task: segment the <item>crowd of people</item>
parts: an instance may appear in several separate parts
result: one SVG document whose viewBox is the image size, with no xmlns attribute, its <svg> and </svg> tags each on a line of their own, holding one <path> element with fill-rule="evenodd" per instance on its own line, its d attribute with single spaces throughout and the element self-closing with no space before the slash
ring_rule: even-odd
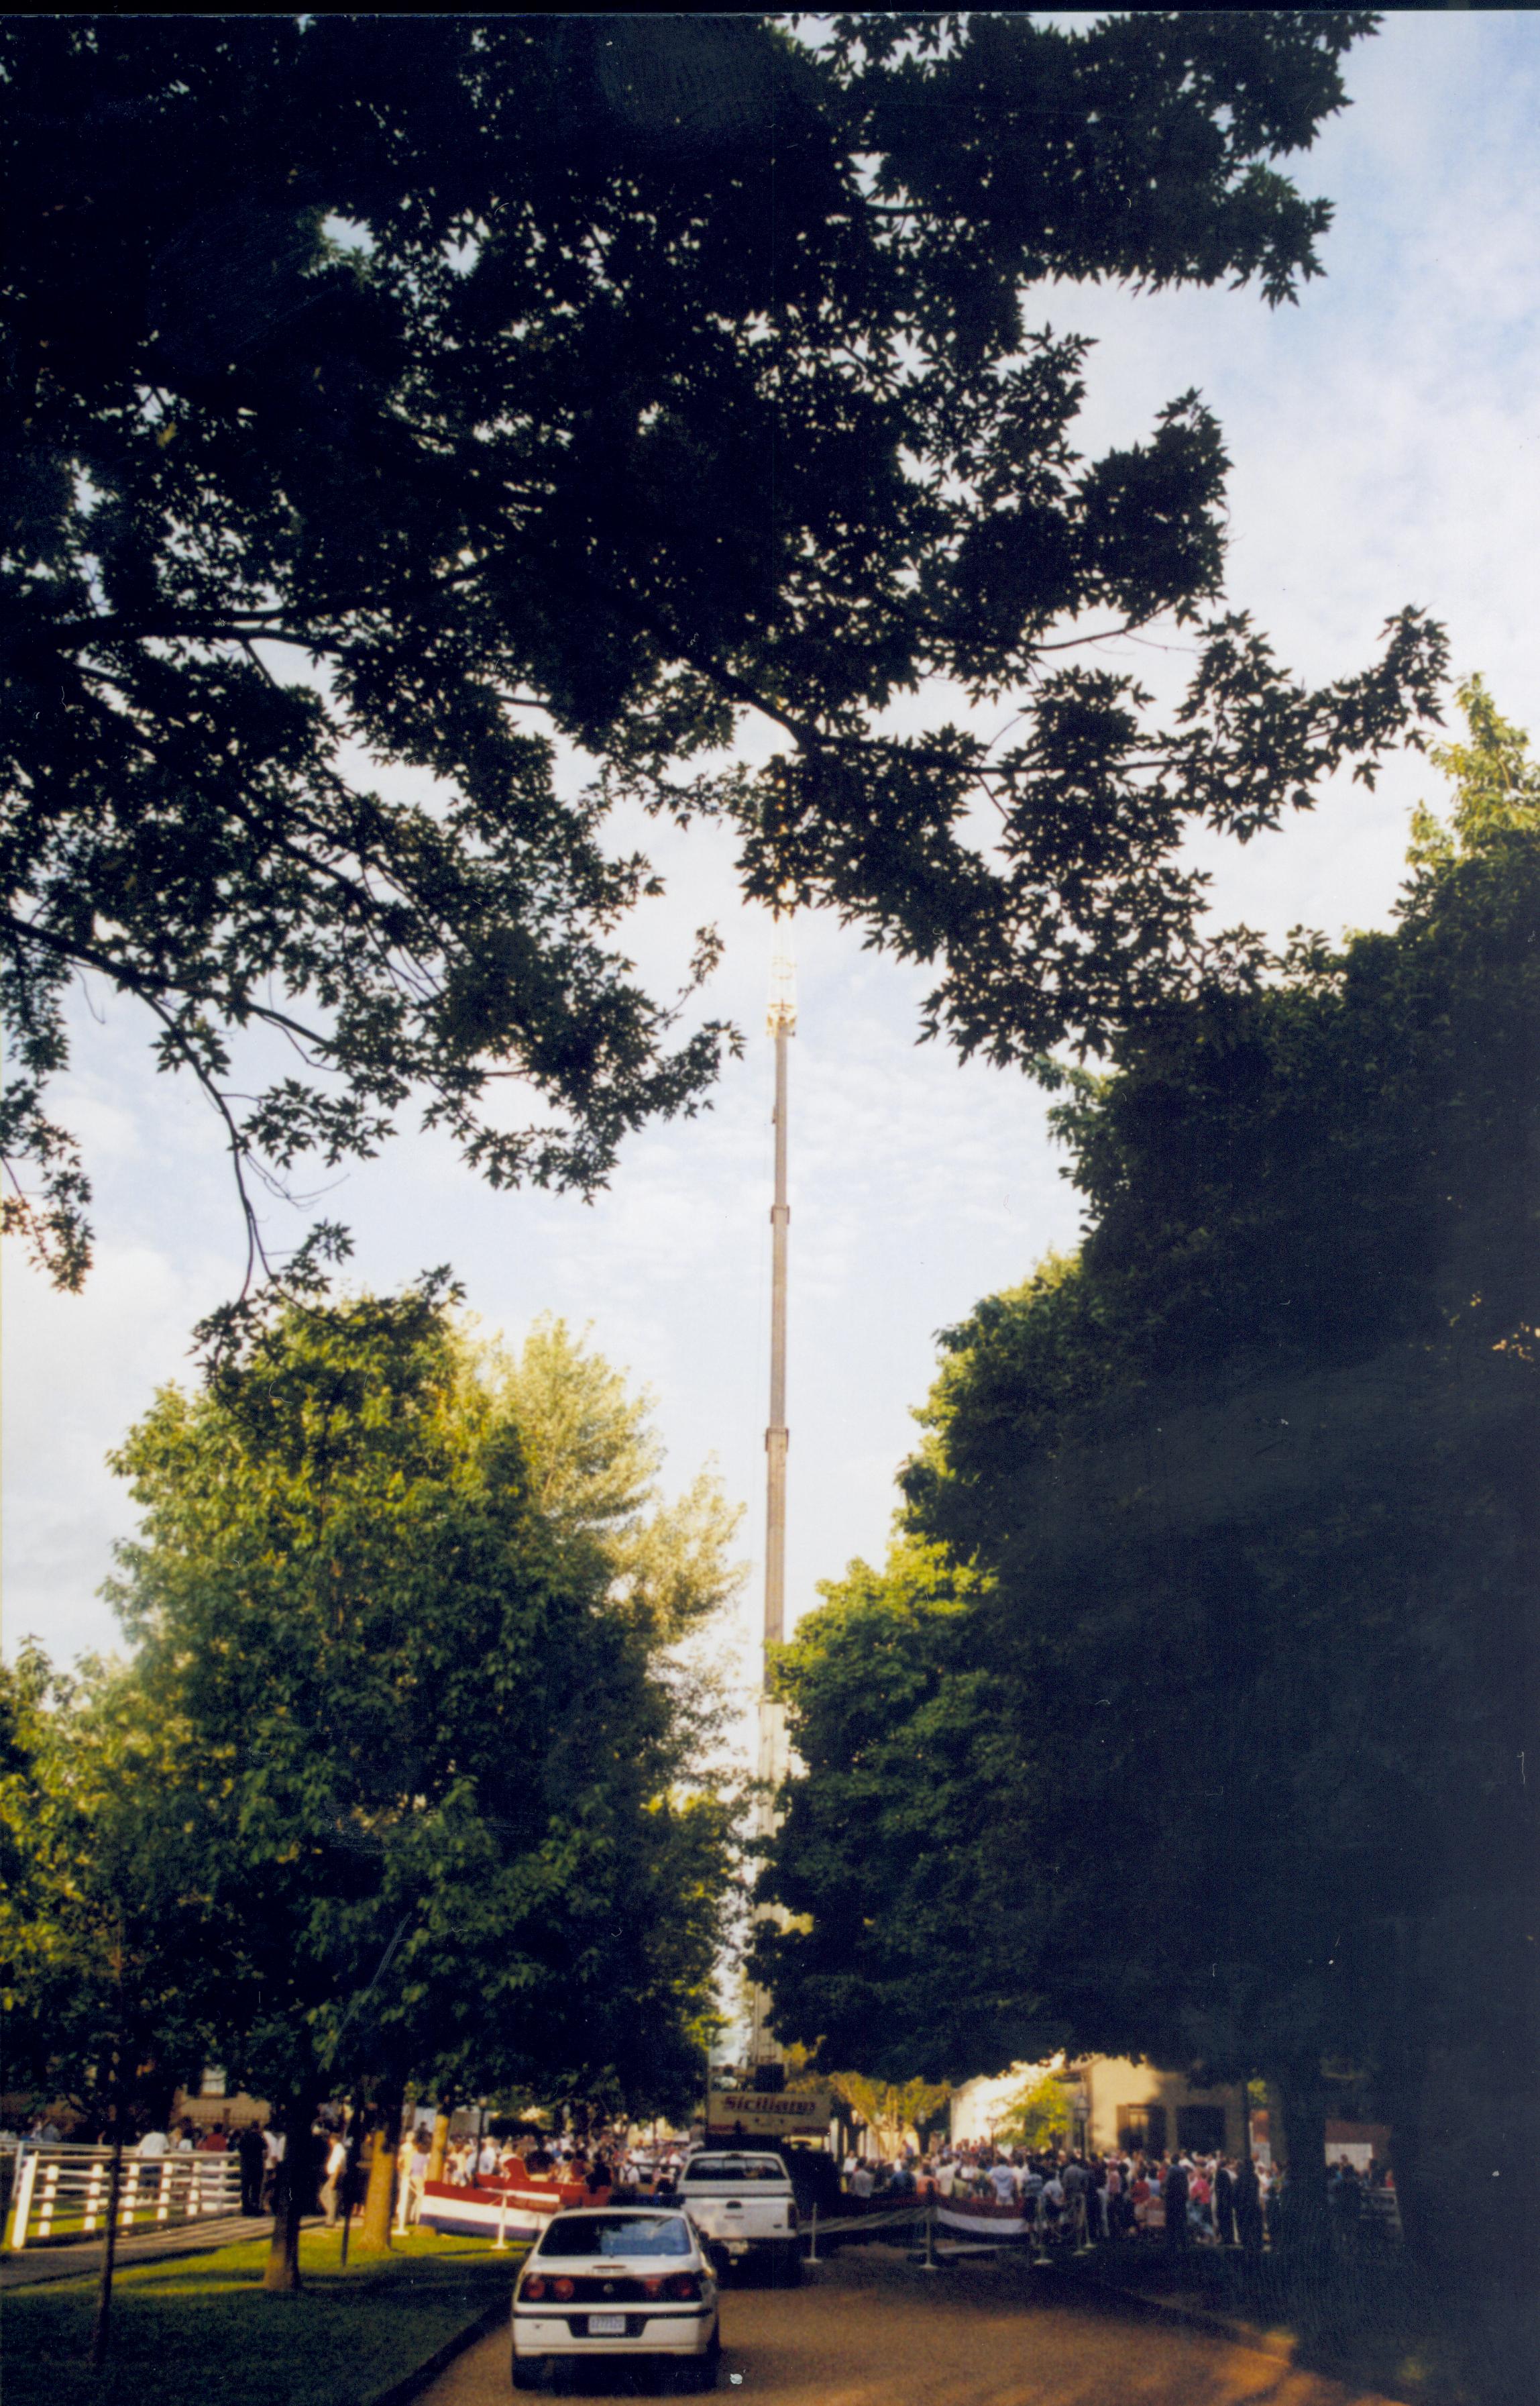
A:
<svg viewBox="0 0 1540 2406">
<path fill-rule="evenodd" d="M 911 2147 L 895 2163 L 878 2163 L 851 2155 L 842 2166 L 845 2192 L 858 2212 L 877 2207 L 974 2200 L 1013 2212 L 1045 2248 L 1075 2251 L 1106 2241 L 1148 2239 L 1176 2249 L 1194 2244 L 1235 2248 L 1252 2255 L 1276 2243 L 1284 2208 L 1284 2173 L 1265 2157 L 1242 2161 L 1216 2151 L 1154 2155 L 1136 2148 L 1103 2154 L 1058 2149 L 1042 2151 L 965 2143 L 920 2156 Z M 1344 2158 L 1330 2172 L 1327 2198 L 1335 2223 L 1345 2235 L 1389 2223 L 1393 2216 L 1393 2181 L 1388 2170 L 1371 2163 L 1363 2172 Z"/>
<path fill-rule="evenodd" d="M 469 2133 L 446 2144 L 440 2178 L 449 2186 L 463 2187 L 522 2181 L 580 2187 L 588 2192 L 637 2197 L 670 2194 L 685 2158 L 685 2147 L 677 2143 L 657 2147 L 631 2146 L 621 2133 L 606 2132 L 586 2144 L 572 2136 L 516 2136 L 486 2131 Z M 431 2163 L 432 2126 L 421 2121 L 403 2134 L 397 2160 L 408 2221 L 417 2219 Z"/>
<path fill-rule="evenodd" d="M 1074 2252 L 1108 2241 L 1150 2241 L 1172 2249 L 1201 2244 L 1255 2254 L 1277 2242 L 1284 2207 L 1284 2174 L 1265 2155 L 1240 2160 L 1220 2152 L 1038 2149 L 963 2142 L 920 2153 L 911 2144 L 892 2162 L 851 2153 L 840 2167 L 840 2196 L 825 2193 L 824 2207 L 856 2214 L 972 2200 L 1011 2211 L 1043 2249 Z M 417 2221 L 431 2172 L 453 2187 L 531 2181 L 623 2197 L 671 2197 L 688 2149 L 677 2139 L 643 2146 L 608 2129 L 592 2139 L 476 2129 L 449 2140 L 435 2169 L 432 2123 L 409 2119 L 401 2137 L 397 2163 L 403 2219 Z M 143 2132 L 133 2150 L 144 2161 L 178 2154 L 234 2154 L 239 2159 L 243 2215 L 273 2212 L 285 2136 L 252 2120 L 228 2130 L 221 2120 L 203 2128 L 186 2119 Z M 323 2110 L 311 2132 L 304 2181 L 328 2227 L 335 2227 L 346 2200 L 361 2203 L 362 2169 L 342 2109 Z M 1363 2231 L 1397 2229 L 1393 2175 L 1372 2160 L 1363 2171 L 1342 2157 L 1329 2172 L 1328 2201 L 1334 2223 L 1349 2245 Z M 58 2141 L 57 2125 L 38 2115 L 25 2135 L 45 2144 Z M 836 2167 L 825 2158 L 821 2166 L 832 2189 Z"/>
<path fill-rule="evenodd" d="M 242 2214 L 253 2216 L 272 2210 L 277 2165 L 285 2150 L 282 2135 L 252 2121 L 229 2130 L 221 2120 L 201 2130 L 190 2119 L 169 2128 L 152 2127 L 137 2140 L 134 2152 L 141 2159 L 158 2159 L 173 2154 L 234 2155 L 239 2161 Z"/>
</svg>

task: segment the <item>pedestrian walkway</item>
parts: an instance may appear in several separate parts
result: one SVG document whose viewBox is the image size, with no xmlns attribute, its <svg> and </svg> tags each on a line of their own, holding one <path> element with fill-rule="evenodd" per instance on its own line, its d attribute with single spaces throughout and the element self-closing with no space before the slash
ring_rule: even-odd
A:
<svg viewBox="0 0 1540 2406">
<path fill-rule="evenodd" d="M 163 2231 L 119 2237 L 115 2263 L 120 2268 L 150 2260 L 204 2254 L 213 2249 L 261 2238 L 272 2232 L 272 2216 L 249 2217 L 236 2215 L 207 2218 L 195 2225 L 183 2223 Z M 105 2239 L 98 2237 L 90 2240 L 37 2246 L 0 2255 L 0 2292 L 100 2272 Z"/>
<path fill-rule="evenodd" d="M 1141 2265 L 1086 2257 L 1032 2269 L 1067 2295 L 1088 2289 L 1155 2316 L 1212 2332 L 1264 2354 L 1293 2363 L 1298 2353 L 1298 2336 L 1288 2325 L 1261 2323 L 1194 2288 L 1155 2288 L 1140 2281 Z"/>
</svg>

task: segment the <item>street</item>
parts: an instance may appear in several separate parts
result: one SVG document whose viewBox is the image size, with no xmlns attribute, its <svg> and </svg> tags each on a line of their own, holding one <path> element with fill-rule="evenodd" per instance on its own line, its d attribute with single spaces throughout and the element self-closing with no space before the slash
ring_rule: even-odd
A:
<svg viewBox="0 0 1540 2406">
<path fill-rule="evenodd" d="M 1206 2332 L 1108 2305 L 1040 2297 L 1019 2263 L 977 2260 L 929 2277 L 884 2249 L 852 2251 L 813 2272 L 798 2292 L 728 2286 L 722 2300 L 723 2361 L 718 2396 L 773 2406 L 1381 2406 L 1380 2393 L 1352 2388 Z M 508 2337 L 502 2328 L 460 2357 L 424 2396 L 424 2406 L 506 2406 L 511 2395 Z M 586 2399 L 629 2389 L 625 2377 L 573 2393 Z"/>
</svg>

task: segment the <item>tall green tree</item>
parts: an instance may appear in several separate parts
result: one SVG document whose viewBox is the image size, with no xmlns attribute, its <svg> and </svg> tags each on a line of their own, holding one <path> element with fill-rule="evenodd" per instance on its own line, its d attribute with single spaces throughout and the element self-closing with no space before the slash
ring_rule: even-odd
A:
<svg viewBox="0 0 1540 2406">
<path fill-rule="evenodd" d="M 142 2128 L 164 2120 L 174 2088 L 196 2076 L 206 2059 L 210 2005 L 195 1869 L 184 1829 L 168 1804 L 166 1734 L 143 1720 L 120 1668 L 88 1660 L 74 1676 L 59 1674 L 30 1643 L 14 1665 L 0 1667 L 0 2004 L 4 2012 L 7 2083 L 70 2098 L 112 2150 L 105 2203 L 106 2241 L 91 2353 L 99 2367 L 107 2349 L 123 2150 Z"/>
<path fill-rule="evenodd" d="M 161 1067 L 191 1074 L 224 1118 L 256 1263 L 262 1244 L 248 1182 L 374 1151 L 410 1099 L 495 1183 L 599 1184 L 629 1128 L 699 1105 L 731 1032 L 677 1018 L 716 947 L 705 930 L 673 1001 L 643 990 L 616 934 L 655 877 L 605 827 L 615 802 L 734 828 L 743 891 L 831 907 L 898 955 L 939 966 L 925 1023 L 1000 1060 L 1031 1059 L 1062 1039 L 1094 1047 L 1151 1001 L 1207 974 L 1184 839 L 1196 824 L 1245 838 L 1275 824 L 1345 760 L 1360 774 L 1434 705 L 1443 642 L 1414 611 L 1393 619 L 1377 665 L 1312 692 L 1222 602 L 1225 462 L 1218 426 L 1194 392 L 1174 396 L 1144 439 L 1089 460 L 1074 446 L 1089 347 L 1044 326 L 1046 282 L 1256 283 L 1275 304 L 1316 273 L 1329 213 L 1279 170 L 1344 103 L 1340 64 L 1370 11 L 1137 11 L 1069 26 L 1006 13 L 841 15 L 804 39 L 794 18 L 13 18 L 0 33 L 8 202 L 4 307 L 5 1003 L 17 1055 L 0 1129 L 20 1181 L 3 1209 L 69 1285 L 89 1259 L 87 1173 L 44 1097 L 66 1054 L 65 994 L 82 972 L 142 1007 Z M 1187 701 L 1163 725 L 1134 677 L 1075 660 L 1075 646 L 1166 616 L 1190 627 L 1199 662 Z M 938 723 L 897 738 L 883 714 L 936 679 Z M 752 722 L 774 740 L 763 768 L 731 764 L 735 731 Z M 508 1080 L 530 1091 L 527 1125 L 487 1101 Z M 589 785 L 556 772 L 572 746 L 593 765 Z"/>
<path fill-rule="evenodd" d="M 820 2062 L 896 2085 L 918 2075 L 959 2079 L 1051 2052 L 1060 2034 L 1046 2019 L 1036 1972 L 1040 1909 L 1034 1883 L 1024 1875 L 1014 1811 L 1001 1812 L 1002 1798 L 1024 1795 L 1029 1738 L 1001 1708 L 1001 1663 L 982 1652 L 978 1612 L 982 1579 L 938 1547 L 902 1540 L 881 1573 L 855 1563 L 841 1581 L 826 1584 L 822 1607 L 804 1616 L 777 1664 L 802 1773 L 789 1784 L 765 1888 L 793 1918 L 785 1931 L 760 1930 L 756 1950 L 774 1996 L 777 2033 L 817 2047 Z"/>
<path fill-rule="evenodd" d="M 643 1436 L 603 1365 L 548 1332 L 530 1350 L 552 1396 L 551 1353 L 612 1401 L 611 1427 L 563 1483 L 559 1411 L 523 1431 L 515 1398 L 532 1364 L 486 1363 L 458 1331 L 443 1287 L 430 1282 L 399 1297 L 269 1309 L 258 1332 L 202 1395 L 164 1391 L 117 1457 L 144 1515 L 115 1594 L 134 1649 L 130 1675 L 136 1708 L 167 1753 L 162 1775 L 197 1874 L 219 2060 L 275 2102 L 299 2150 L 321 2095 L 372 2083 L 389 2124 L 409 2080 L 445 2094 L 516 2086 L 548 2097 L 600 2093 L 633 2110 L 678 2107 L 691 2097 L 729 1874 L 730 1810 L 699 1774 L 701 1712 L 674 1660 L 681 1638 L 712 1612 L 730 1580 L 709 1543 L 675 1577 L 647 1585 L 621 1557 L 671 1524 L 635 1483 Z M 547 1485 L 602 1495 L 603 1536 L 536 1500 L 543 1464 Z M 294 2286 L 298 2184 L 276 2235 L 270 2285 Z"/>
<path fill-rule="evenodd" d="M 1295 2201 L 1309 2210 L 1332 2096 L 1359 2094 L 1392 2121 L 1407 2230 L 1427 2255 L 1516 2273 L 1535 2236 L 1525 2168 L 1537 2136 L 1536 1819 L 1526 1769 L 1539 1737 L 1533 1467 L 1540 1437 L 1540 790 L 1521 741 L 1476 685 L 1463 693 L 1471 740 L 1441 756 L 1459 786 L 1448 827 L 1420 814 L 1399 927 L 1330 950 L 1308 941 L 1278 985 L 1179 1012 L 1125 1043 L 1110 1078 L 1080 1081 L 1059 1115 L 1092 1221 L 1078 1260 L 1054 1262 L 953 1331 L 906 1483 L 911 1535 L 885 1575 L 859 1571 L 799 1630 L 784 1666 L 805 1779 L 791 1786 L 772 1890 L 812 1924 L 762 1941 L 786 2030 L 844 2049 L 849 2017 L 882 2003 L 872 2025 L 933 2073 L 999 2069 L 1035 2022 L 1049 2041 L 1276 2081 L 1285 2106 Z M 978 1733 L 936 1771 L 923 1749 L 972 1715 Z M 859 1697 L 855 1648 L 882 1668 Z"/>
</svg>

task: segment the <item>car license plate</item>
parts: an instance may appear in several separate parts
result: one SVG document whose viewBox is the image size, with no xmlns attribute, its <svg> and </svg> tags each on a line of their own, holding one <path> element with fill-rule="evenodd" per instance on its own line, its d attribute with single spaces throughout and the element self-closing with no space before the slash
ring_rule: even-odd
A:
<svg viewBox="0 0 1540 2406">
<path fill-rule="evenodd" d="M 622 2314 L 592 2314 L 588 2319 L 589 2336 L 624 2336 L 626 2329 L 626 2316 Z"/>
</svg>

